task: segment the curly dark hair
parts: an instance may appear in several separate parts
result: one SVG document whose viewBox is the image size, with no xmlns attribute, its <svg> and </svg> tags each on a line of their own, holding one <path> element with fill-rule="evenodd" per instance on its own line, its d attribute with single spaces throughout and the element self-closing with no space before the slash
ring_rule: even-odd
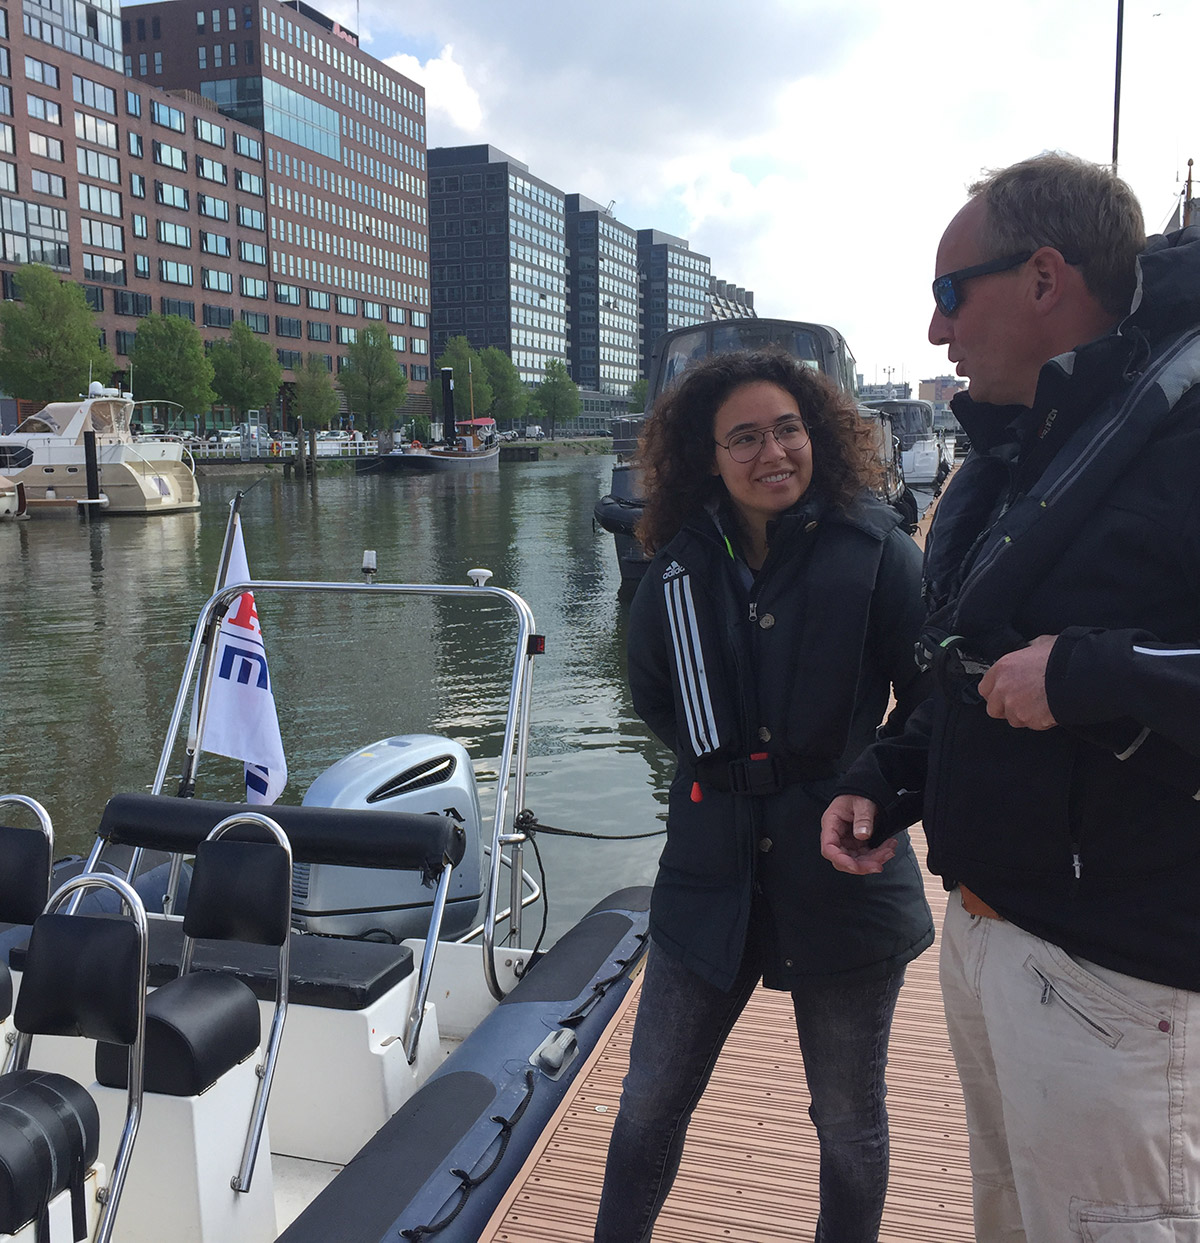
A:
<svg viewBox="0 0 1200 1243">
<path fill-rule="evenodd" d="M 722 479 L 711 472 L 715 459 L 713 425 L 716 412 L 737 388 L 763 380 L 777 385 L 793 396 L 811 436 L 813 465 L 812 487 L 828 502 L 837 507 L 847 506 L 863 489 L 877 482 L 879 475 L 875 424 L 860 416 L 854 401 L 825 375 L 809 367 L 780 349 L 721 353 L 693 363 L 657 401 L 643 428 L 638 454 L 643 473 L 644 511 L 635 533 L 649 553 L 660 549 L 681 529 L 687 518 L 712 500 L 727 495 Z"/>
</svg>

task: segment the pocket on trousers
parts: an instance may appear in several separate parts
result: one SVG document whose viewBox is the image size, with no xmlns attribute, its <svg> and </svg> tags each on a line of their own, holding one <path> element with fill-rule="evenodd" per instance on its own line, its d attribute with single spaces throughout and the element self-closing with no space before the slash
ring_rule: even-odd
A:
<svg viewBox="0 0 1200 1243">
<path fill-rule="evenodd" d="M 1084 1029 L 1110 1048 L 1116 1048 L 1126 1031 L 1135 1028 L 1143 1030 L 1158 1029 L 1161 1019 L 1165 1017 L 1120 992 L 1082 966 L 1062 950 L 1043 942 L 1038 952 L 1028 955 L 1024 967 L 1040 989 L 1042 1005 L 1061 1005 Z"/>
<path fill-rule="evenodd" d="M 1110 1205 L 1077 1202 L 1072 1205 L 1072 1215 L 1077 1233 L 1084 1243 L 1200 1243 L 1200 1205 L 1177 1209 L 1161 1205 L 1140 1206 Z"/>
</svg>

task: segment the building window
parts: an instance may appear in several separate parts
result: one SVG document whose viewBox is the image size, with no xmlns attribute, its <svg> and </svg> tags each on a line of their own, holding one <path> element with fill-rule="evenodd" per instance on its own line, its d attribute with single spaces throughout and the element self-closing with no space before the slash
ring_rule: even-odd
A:
<svg viewBox="0 0 1200 1243">
<path fill-rule="evenodd" d="M 28 80 L 41 83 L 55 89 L 59 88 L 59 70 L 54 66 L 30 56 L 24 58 L 25 76 Z M 7 76 L 7 67 L 4 74 Z"/>
<path fill-rule="evenodd" d="M 234 142 L 234 148 L 237 154 L 241 155 L 254 160 L 261 161 L 262 157 L 262 150 L 261 143 L 257 140 L 240 133 L 235 133 Z"/>
<path fill-rule="evenodd" d="M 200 194 L 198 198 L 198 210 L 200 215 L 223 221 L 229 221 L 229 203 L 225 200 L 208 195 Z"/>
<path fill-rule="evenodd" d="M 189 206 L 189 192 L 185 187 L 155 180 L 155 201 L 160 204 L 186 211 Z"/>
<path fill-rule="evenodd" d="M 61 125 L 61 109 L 58 103 L 34 94 L 27 94 L 27 115 L 33 118 L 57 125 Z"/>
<path fill-rule="evenodd" d="M 144 176 L 133 172 L 130 176 L 130 192 L 133 197 L 144 199 L 146 196 L 146 180 Z"/>
<path fill-rule="evenodd" d="M 252 277 L 242 276 L 240 280 L 240 286 L 241 294 L 245 297 L 266 300 L 268 296 L 267 280 Z M 268 331 L 265 327 L 262 331 Z"/>
<path fill-rule="evenodd" d="M 342 325 L 337 326 L 337 342 L 340 344 L 347 344 L 354 343 L 357 339 L 357 329 L 353 327 Z"/>
<path fill-rule="evenodd" d="M 301 365 L 302 356 L 301 352 L 293 350 L 277 349 L 277 355 L 279 363 L 283 368 L 295 370 Z"/>
<path fill-rule="evenodd" d="M 224 127 L 202 118 L 196 116 L 193 127 L 195 139 L 224 149 L 226 145 L 226 132 Z"/>
<path fill-rule="evenodd" d="M 182 300 L 163 297 L 160 300 L 160 309 L 163 316 L 171 315 L 186 319 L 194 323 L 195 319 L 194 301 Z"/>
<path fill-rule="evenodd" d="M 163 58 L 161 52 L 154 52 L 154 73 L 161 76 L 163 67 Z"/>
<path fill-rule="evenodd" d="M 143 139 L 142 135 L 130 130 L 127 133 L 128 146 L 130 155 L 136 158 L 142 158 L 144 154 Z"/>
<path fill-rule="evenodd" d="M 135 276 L 144 279 L 149 279 L 151 272 L 150 261 L 149 256 L 142 254 L 135 254 Z"/>
<path fill-rule="evenodd" d="M 276 316 L 276 335 L 281 337 L 298 338 L 302 336 L 302 321 L 298 318 L 282 316 Z"/>
<path fill-rule="evenodd" d="M 200 178 L 226 185 L 228 179 L 226 165 L 221 162 L 203 157 L 196 156 L 196 173 Z"/>
<path fill-rule="evenodd" d="M 191 247 L 191 230 L 189 226 L 178 224 L 172 221 L 157 220 L 157 239 L 164 244 L 186 248 Z"/>
<path fill-rule="evenodd" d="M 230 240 L 228 236 L 202 231 L 200 235 L 200 248 L 203 253 L 212 254 L 228 257 L 231 253 Z"/>
<path fill-rule="evenodd" d="M 136 332 L 132 332 L 125 330 L 118 330 L 116 333 L 116 350 L 117 354 L 125 356 L 131 355 L 134 349 L 136 338 Z"/>
<path fill-rule="evenodd" d="M 358 299 L 340 294 L 337 298 L 337 309 L 339 313 L 357 318 L 358 312 Z"/>
<path fill-rule="evenodd" d="M 268 334 L 270 329 L 269 317 L 267 314 L 243 310 L 241 314 L 242 321 L 254 332 L 260 334 Z"/>
<path fill-rule="evenodd" d="M 226 328 L 231 327 L 233 320 L 233 312 L 231 307 L 225 306 L 217 306 L 209 304 L 203 304 L 203 322 L 205 326 Z"/>
<path fill-rule="evenodd" d="M 331 307 L 331 296 L 328 292 L 320 290 L 308 289 L 307 304 L 310 309 L 314 309 L 328 311 Z"/>
<path fill-rule="evenodd" d="M 140 238 L 148 238 L 148 219 L 145 215 L 139 214 L 132 214 L 132 230 L 135 237 Z"/>
<path fill-rule="evenodd" d="M 115 313 L 119 315 L 143 317 L 151 313 L 152 303 L 150 295 L 122 289 L 113 290 L 113 301 Z"/>
<path fill-rule="evenodd" d="M 164 259 L 159 259 L 159 279 L 165 283 L 172 283 L 190 286 L 193 282 L 193 265 Z"/>
<path fill-rule="evenodd" d="M 262 197 L 264 192 L 263 179 L 259 176 L 240 169 L 236 171 L 235 182 L 237 189 L 257 196 Z"/>
<path fill-rule="evenodd" d="M 308 321 L 307 327 L 308 339 L 312 341 L 321 342 L 329 342 L 331 339 L 331 327 L 329 323 L 321 322 Z"/>
<path fill-rule="evenodd" d="M 224 271 L 202 268 L 201 284 L 204 289 L 214 291 L 232 293 L 233 289 L 232 275 Z"/>
<path fill-rule="evenodd" d="M 175 146 L 155 140 L 152 145 L 154 163 L 181 171 L 186 171 L 188 167 L 187 156 L 186 152 Z"/>
<path fill-rule="evenodd" d="M 238 224 L 244 227 L 261 231 L 265 231 L 265 217 L 262 211 L 239 204 L 237 211 Z"/>
<path fill-rule="evenodd" d="M 239 257 L 244 262 L 265 266 L 267 262 L 267 256 L 266 247 L 262 245 L 245 241 L 239 241 Z"/>
<path fill-rule="evenodd" d="M 31 154 L 59 162 L 63 162 L 63 145 L 61 140 L 33 132 L 28 135 Z"/>
<path fill-rule="evenodd" d="M 207 63 L 207 47 L 204 45 L 199 45 L 197 49 L 198 67 L 201 70 L 206 70 L 208 66 Z"/>
<path fill-rule="evenodd" d="M 126 104 L 126 111 L 129 116 L 139 117 L 142 115 L 142 103 L 141 96 L 134 91 L 130 90 L 126 90 L 125 94 Z"/>
</svg>

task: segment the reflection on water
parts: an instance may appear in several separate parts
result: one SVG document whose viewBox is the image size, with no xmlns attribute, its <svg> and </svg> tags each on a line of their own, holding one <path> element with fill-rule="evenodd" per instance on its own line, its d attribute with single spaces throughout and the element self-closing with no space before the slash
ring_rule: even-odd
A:
<svg viewBox="0 0 1200 1243">
<path fill-rule="evenodd" d="M 591 529 L 593 501 L 607 488 L 612 457 L 594 456 L 538 463 L 504 463 L 499 472 L 453 475 L 326 477 L 312 483 L 271 478 L 247 491 L 242 509 L 249 565 L 256 578 L 359 580 L 363 548 L 377 550 L 380 581 L 467 583 L 466 571 L 480 565 L 526 599 L 547 642 L 536 668 L 528 803 L 544 823 L 596 833 L 634 833 L 659 828 L 671 762 L 632 712 L 624 677 L 625 613 L 611 537 Z M 40 798 L 53 815 L 61 851 L 86 849 L 106 799 L 115 791 L 146 789 L 153 778 L 196 614 L 212 590 L 229 500 L 250 478 L 202 480 L 202 511 L 154 519 L 44 520 L 0 525 L 0 665 L 3 671 L 0 789 Z M 511 666 L 513 626 L 509 609 L 473 607 L 465 600 L 395 600 L 379 605 L 356 597 L 272 597 L 259 604 L 291 777 L 283 801 L 296 802 L 319 771 L 356 746 L 390 734 L 431 731 L 455 736 L 482 763 L 499 749 Z M 602 843 L 545 837 L 540 842 L 549 877 L 551 936 L 556 936 L 596 900 L 614 888 L 651 879 L 660 842 Z M 202 797 L 240 798 L 240 765 L 204 755 L 196 793 Z"/>
</svg>

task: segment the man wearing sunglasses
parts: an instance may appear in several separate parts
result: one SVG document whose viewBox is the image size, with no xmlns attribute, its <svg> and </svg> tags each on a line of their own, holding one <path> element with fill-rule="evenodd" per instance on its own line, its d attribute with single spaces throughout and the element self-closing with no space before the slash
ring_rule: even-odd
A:
<svg viewBox="0 0 1200 1243">
<path fill-rule="evenodd" d="M 909 720 L 904 735 L 877 743 L 850 769 L 823 820 L 822 851 L 844 873 L 870 874 L 890 865 L 892 833 L 923 817 L 931 869 L 951 891 L 940 952 L 947 1021 L 967 1105 L 977 1237 L 985 1243 L 1200 1238 L 1200 228 L 1146 240 L 1133 192 L 1106 167 L 1051 153 L 988 175 L 946 229 L 937 253 L 929 335 L 970 382 L 952 404 L 973 449 L 944 496 L 926 546 L 925 593 L 931 612 L 918 652 L 938 672 L 937 691 Z"/>
</svg>

